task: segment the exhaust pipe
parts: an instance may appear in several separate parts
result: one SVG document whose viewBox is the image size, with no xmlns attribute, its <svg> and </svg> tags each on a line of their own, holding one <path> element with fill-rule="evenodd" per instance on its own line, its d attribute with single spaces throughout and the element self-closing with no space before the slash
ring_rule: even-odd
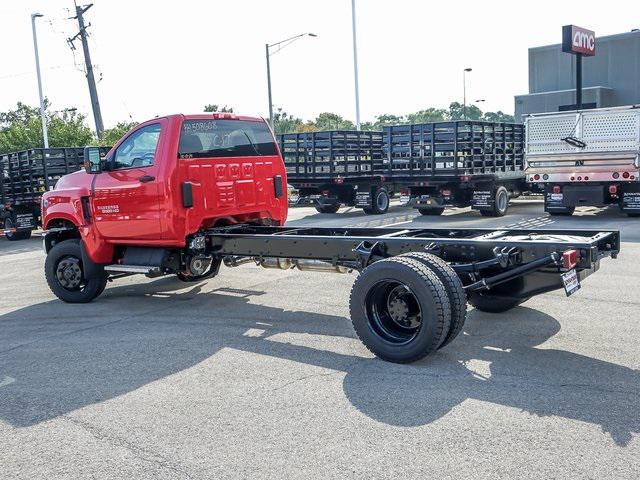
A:
<svg viewBox="0 0 640 480">
<path fill-rule="evenodd" d="M 297 259 L 274 257 L 250 257 L 228 256 L 223 259 L 225 266 L 230 267 L 235 267 L 250 263 L 254 263 L 259 266 L 266 268 L 286 270 L 296 268 L 301 271 L 307 271 L 333 273 L 349 273 L 352 269 L 345 266 L 335 265 L 326 261 L 311 259 Z"/>
<path fill-rule="evenodd" d="M 271 257 L 264 258 L 255 258 L 256 263 L 264 268 L 276 268 L 286 270 L 293 268 L 296 268 L 301 271 L 308 271 L 332 273 L 347 273 L 351 270 L 346 266 L 333 265 L 332 263 L 320 260 L 306 259 L 298 259 Z"/>
</svg>

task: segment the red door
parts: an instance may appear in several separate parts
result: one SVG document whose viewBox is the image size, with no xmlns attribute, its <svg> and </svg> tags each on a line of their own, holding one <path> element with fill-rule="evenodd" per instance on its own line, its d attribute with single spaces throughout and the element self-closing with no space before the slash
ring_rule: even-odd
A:
<svg viewBox="0 0 640 480">
<path fill-rule="evenodd" d="M 161 123 L 152 123 L 141 127 L 131 133 L 117 148 L 107 163 L 107 170 L 96 176 L 93 195 L 93 211 L 97 229 L 104 238 L 110 240 L 161 239 L 161 232 L 158 179 L 159 167 L 156 157 L 161 129 Z"/>
</svg>

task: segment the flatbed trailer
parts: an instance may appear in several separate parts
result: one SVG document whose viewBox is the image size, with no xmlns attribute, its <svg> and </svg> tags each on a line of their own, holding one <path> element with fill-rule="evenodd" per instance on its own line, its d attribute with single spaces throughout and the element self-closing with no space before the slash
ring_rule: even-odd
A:
<svg viewBox="0 0 640 480">
<path fill-rule="evenodd" d="M 501 216 L 506 215 L 510 200 L 529 190 L 524 173 L 523 151 L 524 139 L 524 128 L 522 124 L 467 120 L 391 126 L 384 127 L 384 152 L 390 171 L 389 177 L 406 186 L 401 193 L 401 202 L 418 209 L 422 215 L 441 215 L 447 206 L 470 207 L 485 216 Z"/>
<path fill-rule="evenodd" d="M 47 149 L 39 148 L 20 151 L 0 155 L 0 224 L 2 228 L 2 232 L 8 240 L 15 241 L 29 238 L 33 230 L 40 226 L 40 202 L 42 194 L 54 187 L 59 178 L 70 173 L 81 170 L 84 164 L 83 147 L 70 147 L 68 148 L 51 148 Z M 105 155 L 110 148 L 101 146 L 101 156 Z"/>
<path fill-rule="evenodd" d="M 390 177 L 383 155 L 383 136 L 381 131 L 366 131 L 334 130 L 328 131 L 282 134 L 278 136 L 278 142 L 285 165 L 289 184 L 294 188 L 290 206 L 314 206 L 319 213 L 336 213 L 341 205 L 351 206 L 362 209 L 368 214 L 381 214 L 388 210 L 391 197 L 400 190 L 401 186 Z"/>
</svg>

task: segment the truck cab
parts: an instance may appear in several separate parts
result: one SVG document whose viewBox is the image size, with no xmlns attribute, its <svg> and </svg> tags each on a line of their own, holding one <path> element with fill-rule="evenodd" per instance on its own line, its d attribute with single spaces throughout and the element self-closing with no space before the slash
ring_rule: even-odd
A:
<svg viewBox="0 0 640 480">
<path fill-rule="evenodd" d="M 96 146 L 85 149 L 85 170 L 62 177 L 53 189 L 42 196 L 43 227 L 48 231 L 45 237 L 45 250 L 50 251 L 58 242 L 76 238 L 81 262 L 102 274 L 102 266 L 120 264 L 132 267 L 153 267 L 164 272 L 169 267 L 185 279 L 197 278 L 206 272 L 189 265 L 190 257 L 183 252 L 191 237 L 199 231 L 236 224 L 282 226 L 287 218 L 286 174 L 279 150 L 271 131 L 263 119 L 225 114 L 174 115 L 157 118 L 140 124 L 129 132 L 102 158 Z M 198 265 L 213 268 L 210 259 L 200 259 Z"/>
</svg>

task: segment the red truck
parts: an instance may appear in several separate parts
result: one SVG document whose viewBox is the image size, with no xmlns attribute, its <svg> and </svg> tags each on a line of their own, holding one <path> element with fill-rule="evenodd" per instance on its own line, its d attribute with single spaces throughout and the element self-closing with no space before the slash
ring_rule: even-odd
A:
<svg viewBox="0 0 640 480">
<path fill-rule="evenodd" d="M 598 269 L 601 258 L 617 256 L 620 244 L 618 231 L 585 231 L 460 229 L 332 228 L 284 226 L 287 216 L 286 174 L 280 151 L 268 126 L 262 119 L 226 114 L 174 115 L 153 119 L 132 129 L 102 159 L 98 147 L 85 148 L 85 170 L 64 176 L 42 198 L 46 279 L 53 293 L 65 302 L 86 303 L 101 295 L 108 282 L 127 275 L 176 275 L 185 282 L 198 281 L 217 275 L 223 263 L 227 268 L 252 263 L 260 267 L 342 273 L 359 272 L 350 295 L 350 314 L 356 334 L 375 355 L 389 361 L 405 363 L 417 360 L 450 343 L 463 328 L 468 303 L 483 311 L 504 312 L 538 294 L 564 288 L 568 295 L 580 288 L 580 282 Z"/>
</svg>

